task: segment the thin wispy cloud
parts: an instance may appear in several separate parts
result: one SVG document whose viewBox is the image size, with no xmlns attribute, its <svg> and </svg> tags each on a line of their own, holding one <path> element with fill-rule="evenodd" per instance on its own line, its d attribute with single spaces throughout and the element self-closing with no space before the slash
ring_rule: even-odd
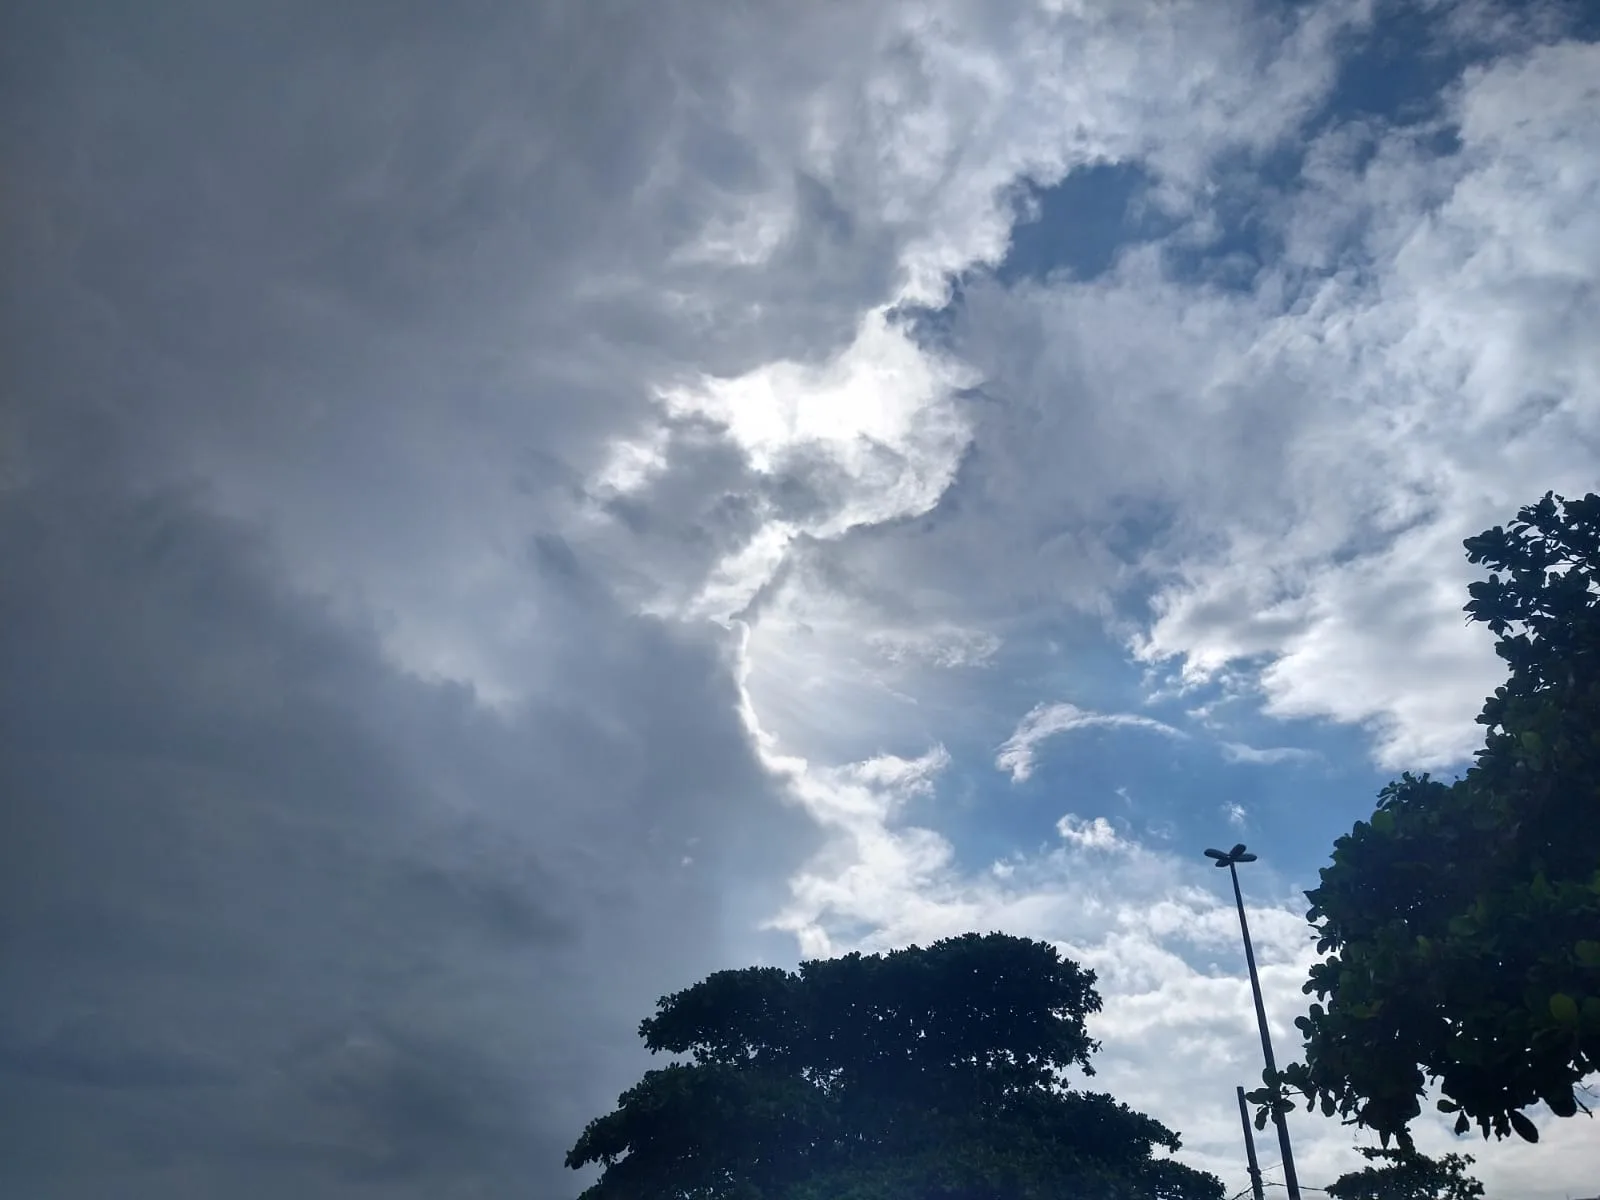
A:
<svg viewBox="0 0 1600 1200">
<path fill-rule="evenodd" d="M 1225 742 L 1220 745 L 1224 756 L 1230 762 L 1260 765 L 1274 765 L 1288 763 L 1307 763 L 1319 761 L 1321 757 L 1317 752 L 1297 747 L 1280 746 L 1263 748 L 1236 742 Z"/>
<path fill-rule="evenodd" d="M 995 768 L 1009 774 L 1013 782 L 1023 782 L 1032 775 L 1041 743 L 1064 734 L 1087 729 L 1116 730 L 1140 730 L 1175 739 L 1188 738 L 1186 733 L 1163 722 L 1136 714 L 1090 712 L 1068 703 L 1040 704 L 1027 714 L 1010 737 L 1000 746 L 995 761 Z"/>
</svg>

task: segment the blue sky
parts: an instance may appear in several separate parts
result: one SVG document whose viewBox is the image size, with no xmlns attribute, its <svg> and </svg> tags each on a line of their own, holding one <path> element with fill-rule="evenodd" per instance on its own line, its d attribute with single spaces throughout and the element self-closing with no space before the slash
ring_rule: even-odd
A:
<svg viewBox="0 0 1600 1200">
<path fill-rule="evenodd" d="M 1262 854 L 1247 883 L 1280 1058 L 1289 1058 L 1311 952 L 1300 891 L 1394 773 L 1457 770 L 1477 744 L 1473 715 L 1500 675 L 1486 634 L 1464 624 L 1466 538 L 1544 493 L 1590 491 L 1600 459 L 1600 42 L 1593 5 L 1482 0 L 1065 4 L 1051 0 L 635 6 L 508 0 L 435 9 L 382 3 L 111 6 L 11 4 L 0 41 L 0 142 L 9 168 L 0 310 L 0 792 L 12 798 L 0 872 L 8 993 L 0 1003 L 0 1191 L 42 1197 L 569 1195 L 564 1148 L 647 1064 L 633 1033 L 655 998 L 719 967 L 897 945 L 991 927 L 1053 940 L 1100 975 L 1099 1084 L 1182 1131 L 1185 1158 L 1243 1187 L 1232 1087 L 1260 1071 L 1232 904 L 1200 850 L 1242 839 Z M 1469 1144 L 1492 1197 L 1546 1200 L 1590 1190 L 1600 1164 L 1586 1128 L 1544 1116 L 1539 1146 Z M 1294 1121 L 1302 1180 L 1318 1186 L 1360 1163 L 1349 1130 L 1307 1116 Z"/>
</svg>

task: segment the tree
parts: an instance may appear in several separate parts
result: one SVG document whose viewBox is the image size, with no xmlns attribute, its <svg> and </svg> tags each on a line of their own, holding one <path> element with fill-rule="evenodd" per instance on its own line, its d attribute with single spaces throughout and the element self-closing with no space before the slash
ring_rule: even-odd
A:
<svg viewBox="0 0 1600 1200">
<path fill-rule="evenodd" d="M 590 1123 L 566 1158 L 570 1168 L 599 1164 L 604 1170 L 582 1200 L 944 1200 L 1221 1200 L 1221 1181 L 1154 1152 L 1179 1148 L 1178 1135 L 1105 1095 L 1070 1091 L 1062 1081 L 1071 1069 L 1092 1075 L 1086 1018 L 1101 1007 L 1092 974 L 1040 942 L 996 934 L 968 935 L 886 954 L 804 962 L 796 973 L 770 967 L 720 972 L 661 1001 L 639 1030 L 649 1049 L 688 1057 L 647 1075 L 620 1098 L 617 1110 Z"/>
<path fill-rule="evenodd" d="M 1469 560 L 1492 572 L 1469 588 L 1468 619 L 1487 625 L 1511 674 L 1481 709 L 1486 741 L 1466 775 L 1450 784 L 1407 773 L 1384 789 L 1375 814 L 1338 840 L 1307 914 L 1328 957 L 1313 968 L 1305 989 L 1320 999 L 1298 1023 L 1305 1036 L 1303 1058 L 1253 1097 L 1268 1105 L 1289 1103 L 1284 1083 L 1324 1110 L 1410 1144 L 1405 1132 L 1429 1083 L 1438 1086 L 1440 1110 L 1457 1113 L 1456 1130 L 1537 1140 L 1538 1130 L 1523 1110 L 1542 1102 L 1558 1117 L 1583 1108 L 1573 1088 L 1600 1066 L 1600 725 L 1600 496 L 1568 501 L 1548 494 L 1507 528 L 1497 527 L 1465 542 Z"/>
<path fill-rule="evenodd" d="M 1335 1200 L 1479 1200 L 1484 1194 L 1484 1186 L 1465 1172 L 1474 1160 L 1469 1155 L 1448 1154 L 1436 1160 L 1412 1150 L 1361 1148 L 1360 1153 L 1370 1161 L 1383 1163 L 1343 1175 L 1325 1190 Z"/>
</svg>

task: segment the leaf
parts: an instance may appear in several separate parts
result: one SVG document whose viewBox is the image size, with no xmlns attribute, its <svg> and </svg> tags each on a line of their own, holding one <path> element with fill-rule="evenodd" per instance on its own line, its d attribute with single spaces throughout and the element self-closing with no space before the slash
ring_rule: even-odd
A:
<svg viewBox="0 0 1600 1200">
<path fill-rule="evenodd" d="M 1577 1023 L 1580 1011 L 1577 1002 L 1570 996 L 1564 993 L 1555 993 L 1549 998 L 1548 1005 L 1551 1015 L 1559 1022 L 1564 1025 L 1572 1025 Z"/>
<path fill-rule="evenodd" d="M 1577 1104 L 1572 1089 L 1567 1085 L 1546 1094 L 1543 1098 L 1553 1114 L 1560 1118 L 1567 1118 L 1577 1115 Z"/>
<path fill-rule="evenodd" d="M 1459 1114 L 1453 1128 L 1454 1133 L 1458 1134 L 1464 1134 L 1470 1127 L 1470 1123 L 1467 1116 L 1464 1112 Z"/>
<path fill-rule="evenodd" d="M 1583 999 L 1581 1014 L 1583 1023 L 1587 1026 L 1594 1027 L 1600 1027 L 1600 997 L 1588 996 Z"/>
<path fill-rule="evenodd" d="M 1582 965 L 1590 967 L 1600 967 L 1600 941 L 1588 940 L 1580 940 L 1574 947 L 1575 956 Z"/>
<path fill-rule="evenodd" d="M 1511 1126 L 1515 1132 L 1527 1142 L 1536 1143 L 1539 1139 L 1539 1133 L 1537 1127 L 1524 1115 L 1520 1111 L 1512 1110 L 1508 1115 Z"/>
</svg>

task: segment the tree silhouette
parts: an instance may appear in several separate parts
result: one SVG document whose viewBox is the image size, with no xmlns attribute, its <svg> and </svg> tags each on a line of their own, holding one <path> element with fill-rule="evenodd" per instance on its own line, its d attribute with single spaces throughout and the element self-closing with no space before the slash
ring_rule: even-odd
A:
<svg viewBox="0 0 1600 1200">
<path fill-rule="evenodd" d="M 1086 1018 L 1101 1007 L 1092 975 L 1047 944 L 999 934 L 968 935 L 886 954 L 808 961 L 794 973 L 770 967 L 723 971 L 663 1000 L 639 1031 L 650 1049 L 688 1057 L 647 1075 L 619 1099 L 617 1110 L 590 1123 L 566 1158 L 568 1167 L 601 1164 L 603 1173 L 582 1200 L 1189 1200 L 1221 1200 L 1221 1181 L 1155 1153 L 1179 1148 L 1177 1134 L 1106 1096 L 1068 1090 L 1063 1081 L 1071 1070 L 1092 1074 Z"/>
<path fill-rule="evenodd" d="M 1465 1172 L 1473 1161 L 1472 1156 L 1448 1154 L 1436 1160 L 1414 1150 L 1361 1148 L 1360 1153 L 1370 1161 L 1381 1164 L 1345 1174 L 1327 1188 L 1327 1194 L 1337 1200 L 1479 1200 L 1484 1194 L 1484 1186 Z"/>
<path fill-rule="evenodd" d="M 1469 619 L 1488 626 L 1511 673 L 1477 718 L 1488 734 L 1472 768 L 1451 785 L 1407 773 L 1383 790 L 1375 814 L 1338 840 L 1308 913 L 1328 957 L 1312 969 L 1306 988 L 1320 999 L 1298 1023 L 1305 1035 L 1304 1062 L 1285 1069 L 1281 1080 L 1323 1109 L 1410 1144 L 1406 1132 L 1429 1082 L 1441 1091 L 1440 1110 L 1457 1113 L 1456 1130 L 1537 1140 L 1538 1130 L 1523 1110 L 1541 1102 L 1561 1118 L 1582 1108 L 1573 1086 L 1600 1066 L 1600 495 L 1571 502 L 1548 494 L 1507 528 L 1498 527 L 1466 541 L 1469 560 L 1492 573 L 1470 587 Z M 1288 1097 L 1269 1085 L 1252 1098 L 1284 1104 Z"/>
</svg>

